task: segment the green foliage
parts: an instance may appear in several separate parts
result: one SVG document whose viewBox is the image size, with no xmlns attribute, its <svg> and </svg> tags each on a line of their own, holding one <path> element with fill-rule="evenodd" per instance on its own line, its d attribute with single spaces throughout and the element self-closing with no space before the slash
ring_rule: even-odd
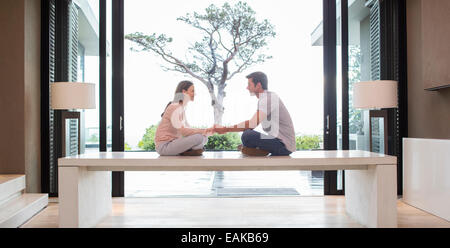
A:
<svg viewBox="0 0 450 248">
<path fill-rule="evenodd" d="M 350 134 L 363 134 L 363 122 L 362 117 L 361 110 L 353 108 L 353 85 L 356 83 L 361 81 L 361 50 L 360 46 L 350 45 L 349 48 L 349 130 Z"/>
<path fill-rule="evenodd" d="M 305 135 L 303 136 L 296 136 L 296 149 L 299 150 L 305 150 L 318 149 L 320 148 L 320 144 L 322 141 L 321 137 L 318 135 Z"/>
<path fill-rule="evenodd" d="M 87 142 L 94 143 L 98 143 L 99 141 L 99 139 L 97 135 L 96 134 L 92 134 L 94 135 L 91 135 L 89 139 L 88 138 Z"/>
<path fill-rule="evenodd" d="M 142 140 L 138 143 L 138 147 L 144 150 L 151 151 L 155 150 L 155 144 L 154 140 L 157 127 L 157 125 L 152 125 L 148 128 L 147 128 L 145 133 L 143 136 Z"/>
<path fill-rule="evenodd" d="M 205 149 L 210 150 L 237 150 L 237 146 L 242 143 L 241 142 L 240 135 L 237 133 L 228 133 L 221 135 L 217 134 L 211 135 L 213 136 L 208 137 L 208 141 L 206 145 L 205 144 Z"/>
<path fill-rule="evenodd" d="M 208 141 L 204 148 L 207 150 L 237 150 L 237 146 L 241 144 L 241 138 L 239 133 L 230 132 L 232 133 L 221 134 L 215 134 L 209 137 L 208 136 Z M 321 136 L 317 135 L 305 135 L 301 136 L 296 136 L 296 146 L 297 150 L 301 150 L 320 149 L 320 144 L 323 142 Z M 138 147 L 144 150 L 151 151 L 155 151 L 155 145 L 154 141 L 157 125 L 151 125 L 146 131 L 142 138 L 142 140 L 138 143 Z M 131 147 L 127 144 L 125 144 L 125 151 L 131 150 Z"/>
<path fill-rule="evenodd" d="M 125 151 L 131 151 L 132 150 L 131 146 L 127 143 L 125 143 Z"/>
</svg>

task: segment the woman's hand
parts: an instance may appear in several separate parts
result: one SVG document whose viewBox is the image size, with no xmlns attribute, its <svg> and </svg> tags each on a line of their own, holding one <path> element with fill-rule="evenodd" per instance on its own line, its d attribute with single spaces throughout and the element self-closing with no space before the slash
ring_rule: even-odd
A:
<svg viewBox="0 0 450 248">
<path fill-rule="evenodd" d="M 213 135 L 214 133 L 214 127 L 212 127 L 210 128 L 204 129 L 204 130 L 202 134 L 208 137 L 209 136 Z"/>
</svg>

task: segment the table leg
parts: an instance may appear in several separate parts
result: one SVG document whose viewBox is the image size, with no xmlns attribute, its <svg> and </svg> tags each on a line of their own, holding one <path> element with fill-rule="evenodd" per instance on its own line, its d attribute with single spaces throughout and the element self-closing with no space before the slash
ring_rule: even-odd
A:
<svg viewBox="0 0 450 248">
<path fill-rule="evenodd" d="M 345 171 L 345 188 L 346 210 L 347 214 L 362 224 L 368 227 L 375 227 L 390 228 L 397 227 L 397 181 L 396 164 L 392 165 L 370 165 L 367 170 L 349 170 Z"/>
<path fill-rule="evenodd" d="M 111 172 L 107 171 L 88 171 L 86 167 L 59 167 L 58 177 L 59 195 L 59 227 L 95 227 L 96 224 L 111 213 L 112 208 L 111 185 Z"/>
</svg>

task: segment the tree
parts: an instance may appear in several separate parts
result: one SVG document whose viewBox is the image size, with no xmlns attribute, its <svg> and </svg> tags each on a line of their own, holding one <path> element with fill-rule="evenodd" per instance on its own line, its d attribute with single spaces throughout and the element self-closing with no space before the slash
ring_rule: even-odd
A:
<svg viewBox="0 0 450 248">
<path fill-rule="evenodd" d="M 164 34 L 156 34 L 148 35 L 138 32 L 126 35 L 125 38 L 133 42 L 137 47 L 132 47 L 133 51 L 150 51 L 159 56 L 169 66 L 162 66 L 167 71 L 174 71 L 187 74 L 203 83 L 209 91 L 214 112 L 214 120 L 216 124 L 222 124 L 222 118 L 224 111 L 223 102 L 225 95 L 226 82 L 252 65 L 263 62 L 271 57 L 260 52 L 267 45 L 266 38 L 275 37 L 274 27 L 266 19 L 260 22 L 256 20 L 255 13 L 247 3 L 239 2 L 231 7 L 227 2 L 221 7 L 211 5 L 205 9 L 205 13 L 201 14 L 195 12 L 176 19 L 193 27 L 198 30 L 204 35 L 202 39 L 191 45 L 185 55 L 175 56 L 167 46 L 174 40 Z"/>
</svg>

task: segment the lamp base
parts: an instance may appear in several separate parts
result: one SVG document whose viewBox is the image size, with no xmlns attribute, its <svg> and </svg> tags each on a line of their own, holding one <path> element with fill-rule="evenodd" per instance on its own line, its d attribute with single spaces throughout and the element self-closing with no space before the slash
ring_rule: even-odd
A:
<svg viewBox="0 0 450 248">
<path fill-rule="evenodd" d="M 388 154 L 388 110 L 370 110 L 369 113 L 370 145 L 370 151 L 375 152 L 381 153 Z M 378 123 L 375 121 L 380 121 Z"/>
<path fill-rule="evenodd" d="M 59 148 L 58 157 L 63 157 L 73 155 L 80 154 L 80 112 L 75 111 L 59 110 L 54 111 L 57 115 L 58 125 L 57 123 L 59 136 L 57 147 Z"/>
</svg>

